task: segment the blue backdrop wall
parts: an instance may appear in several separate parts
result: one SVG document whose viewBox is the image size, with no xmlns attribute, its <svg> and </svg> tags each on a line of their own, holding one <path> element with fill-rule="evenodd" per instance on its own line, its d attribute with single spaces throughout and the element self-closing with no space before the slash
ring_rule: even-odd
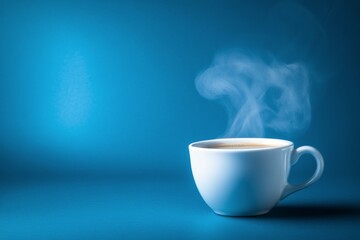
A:
<svg viewBox="0 0 360 240">
<path fill-rule="evenodd" d="M 64 1 L 30 1 L 0 0 L 0 239 L 247 239 L 359 239 L 360 207 L 360 162 L 357 156 L 360 132 L 360 74 L 360 1 L 320 0 L 282 1 L 278 0 L 192 1 L 107 1 Z M 262 81 L 268 81 L 264 70 L 279 76 L 285 72 L 290 79 L 284 82 L 273 78 L 277 86 L 269 96 L 277 97 L 281 88 L 289 99 L 297 99 L 296 112 L 306 111 L 307 98 L 295 98 L 301 89 L 293 88 L 292 69 L 307 69 L 309 88 L 300 96 L 311 96 L 311 121 L 295 133 L 267 128 L 264 136 L 291 139 L 296 146 L 311 145 L 321 150 L 325 160 L 324 174 L 316 184 L 281 201 L 269 214 L 252 218 L 227 218 L 214 215 L 202 200 L 192 178 L 187 145 L 194 141 L 222 137 L 228 126 L 227 110 L 219 99 L 212 101 L 204 98 L 199 94 L 195 80 L 212 65 L 216 57 L 239 52 L 259 65 L 251 65 L 250 75 L 263 76 Z M 315 162 L 306 155 L 291 170 L 290 183 L 302 181 L 313 173 Z M 295 119 L 290 109 L 277 109 L 290 116 L 289 121 L 281 115 L 284 124 L 297 128 L 302 115 Z M 220 71 L 220 77 L 232 76 L 233 72 Z M 303 86 L 302 78 L 295 78 L 297 86 Z M 253 81 L 244 71 L 245 83 Z M 259 122 L 271 127 L 271 122 L 263 120 Z M 199 92 L 208 97 L 206 91 Z"/>
<path fill-rule="evenodd" d="M 22 176 L 95 174 L 104 175 L 139 174 L 176 174 L 180 176 L 190 176 L 190 169 L 187 145 L 194 141 L 218 137 L 226 130 L 227 114 L 218 102 L 212 102 L 201 97 L 195 87 L 194 81 L 197 75 L 211 64 L 215 55 L 238 47 L 262 59 L 269 53 L 287 63 L 303 61 L 316 77 L 311 86 L 312 120 L 308 129 L 302 135 L 282 135 L 278 137 L 294 140 L 297 146 L 307 144 L 317 147 L 324 155 L 326 162 L 325 179 L 349 177 L 358 183 L 357 171 L 360 165 L 356 155 L 359 133 L 359 61 L 360 51 L 359 6 L 356 2 L 326 1 L 97 1 L 0 1 L 0 170 L 2 178 L 18 178 Z M 314 163 L 305 161 L 302 167 L 310 172 Z"/>
</svg>

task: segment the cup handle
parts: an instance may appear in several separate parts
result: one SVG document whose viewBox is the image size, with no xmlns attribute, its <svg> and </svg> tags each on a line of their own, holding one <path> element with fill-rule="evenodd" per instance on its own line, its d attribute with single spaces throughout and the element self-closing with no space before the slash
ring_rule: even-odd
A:
<svg viewBox="0 0 360 240">
<path fill-rule="evenodd" d="M 295 192 L 305 188 L 309 186 L 318 180 L 321 176 L 323 172 L 324 166 L 324 161 L 322 156 L 320 152 L 316 149 L 310 146 L 303 146 L 293 150 L 290 162 L 291 166 L 295 164 L 296 164 L 300 157 L 304 154 L 311 154 L 314 158 L 316 161 L 317 166 L 315 172 L 310 179 L 301 184 L 297 185 L 292 185 L 288 183 L 285 187 L 284 191 L 283 191 L 281 199 L 283 199 L 289 195 Z"/>
</svg>

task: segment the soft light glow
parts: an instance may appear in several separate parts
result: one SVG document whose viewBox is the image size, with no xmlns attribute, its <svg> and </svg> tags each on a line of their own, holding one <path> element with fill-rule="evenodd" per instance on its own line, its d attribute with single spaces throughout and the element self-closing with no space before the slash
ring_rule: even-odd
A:
<svg viewBox="0 0 360 240">
<path fill-rule="evenodd" d="M 83 58 L 79 53 L 75 53 L 66 60 L 63 68 L 60 75 L 60 82 L 58 98 L 58 110 L 59 118 L 64 125 L 71 127 L 77 126 L 84 122 L 88 118 L 91 105 L 91 91 L 89 83 L 89 74 L 88 76 L 86 65 Z"/>
</svg>

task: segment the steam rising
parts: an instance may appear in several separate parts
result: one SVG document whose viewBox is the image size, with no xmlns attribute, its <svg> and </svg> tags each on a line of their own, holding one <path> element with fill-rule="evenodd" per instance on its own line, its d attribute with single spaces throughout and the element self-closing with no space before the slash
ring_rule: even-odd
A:
<svg viewBox="0 0 360 240">
<path fill-rule="evenodd" d="M 280 134 L 295 134 L 305 130 L 309 126 L 311 118 L 311 108 L 309 96 L 309 79 L 307 69 L 300 63 L 285 64 L 274 59 L 269 61 L 244 54 L 244 53 L 237 51 L 236 52 L 224 53 L 216 57 L 211 66 L 199 75 L 196 79 L 196 87 L 199 93 L 205 98 L 212 100 L 220 100 L 224 105 L 229 117 L 228 127 L 223 137 L 261 137 L 265 136 L 268 130 Z"/>
</svg>

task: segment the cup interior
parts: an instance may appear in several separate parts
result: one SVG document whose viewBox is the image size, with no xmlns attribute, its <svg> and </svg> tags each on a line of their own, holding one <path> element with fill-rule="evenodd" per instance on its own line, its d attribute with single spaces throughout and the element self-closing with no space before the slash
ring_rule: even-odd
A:
<svg viewBox="0 0 360 240">
<path fill-rule="evenodd" d="M 294 144 L 290 141 L 280 139 L 264 138 L 222 138 L 224 139 L 219 139 L 207 140 L 195 142 L 189 145 L 190 148 L 204 149 L 208 150 L 217 151 L 255 151 L 272 149 L 288 147 L 292 146 Z"/>
</svg>

